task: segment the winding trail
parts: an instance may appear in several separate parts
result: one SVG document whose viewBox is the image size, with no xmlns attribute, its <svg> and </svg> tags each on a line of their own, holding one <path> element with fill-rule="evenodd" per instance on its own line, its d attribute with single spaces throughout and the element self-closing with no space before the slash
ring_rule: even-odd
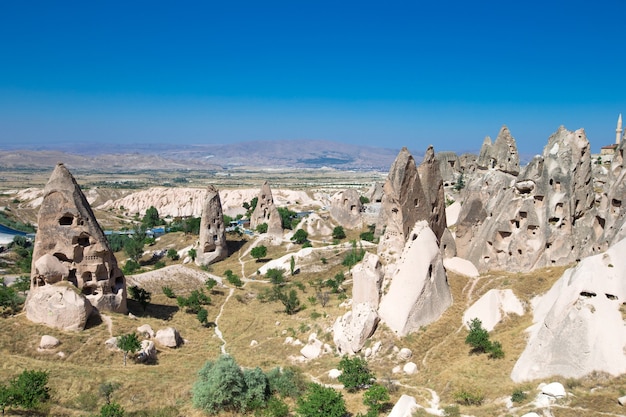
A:
<svg viewBox="0 0 626 417">
<path fill-rule="evenodd" d="M 220 348 L 222 354 L 227 354 L 226 347 L 226 341 L 223 337 L 223 335 L 218 325 L 219 319 L 221 316 L 223 312 L 225 306 L 228 301 L 233 294 L 235 289 L 231 287 L 229 293 L 221 307 L 220 310 L 219 314 L 216 316 L 215 320 L 215 324 L 214 331 L 217 337 L 222 341 L 222 346 L 221 344 Z"/>
<path fill-rule="evenodd" d="M 102 320 L 107 326 L 107 327 L 110 337 L 113 337 L 113 331 L 112 333 L 113 324 L 110 316 L 108 316 L 102 313 L 100 313 L 100 316 Z"/>
</svg>

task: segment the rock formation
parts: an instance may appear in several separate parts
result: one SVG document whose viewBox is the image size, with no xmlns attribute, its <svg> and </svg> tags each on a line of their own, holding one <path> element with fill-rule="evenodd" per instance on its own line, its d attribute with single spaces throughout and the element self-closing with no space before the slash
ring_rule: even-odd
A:
<svg viewBox="0 0 626 417">
<path fill-rule="evenodd" d="M 57 326 L 48 319 L 43 319 L 47 315 L 66 316 L 63 310 L 53 314 L 50 309 L 62 309 L 63 302 L 55 304 L 55 300 L 63 299 L 74 305 L 82 304 L 78 299 L 85 296 L 90 306 L 84 309 L 91 311 L 91 306 L 101 310 L 107 310 L 117 312 L 126 312 L 126 290 L 125 279 L 110 248 L 107 240 L 81 190 L 73 177 L 63 164 L 57 164 L 44 190 L 44 195 L 38 218 L 38 231 L 35 239 L 32 263 L 31 288 L 26 303 L 27 317 L 33 321 L 40 322 L 57 327 L 66 325 L 59 321 Z M 82 318 L 78 321 L 84 326 Z M 78 300 L 69 301 L 71 297 Z"/>
<path fill-rule="evenodd" d="M 377 182 L 373 184 L 372 185 L 369 190 L 365 193 L 365 197 L 367 197 L 370 201 L 370 203 L 378 203 L 382 202 L 383 195 L 384 193 L 382 184 L 378 182 Z"/>
<path fill-rule="evenodd" d="M 268 228 L 267 232 L 270 236 L 282 239 L 282 232 L 283 234 L 281 218 L 273 199 L 272 192 L 267 181 L 265 180 L 258 195 L 258 199 L 256 207 L 251 216 L 250 223 L 250 227 L 254 229 L 259 225 L 267 222 Z"/>
<path fill-rule="evenodd" d="M 490 138 L 486 137 L 481 148 L 477 164 L 480 169 L 495 169 L 513 175 L 519 175 L 519 155 L 517 149 L 515 140 L 510 133 L 509 129 L 503 125 L 493 145 Z"/>
<path fill-rule="evenodd" d="M 224 259 L 228 256 L 228 249 L 226 241 L 225 229 L 220 198 L 219 194 L 215 187 L 210 185 L 207 190 L 207 194 L 201 218 L 200 231 L 199 236 L 200 244 L 196 260 L 196 264 L 201 265 L 206 265 Z"/>
<path fill-rule="evenodd" d="M 337 193 L 332 196 L 331 199 L 329 211 L 333 219 L 343 227 L 350 229 L 354 229 L 361 228 L 363 223 L 361 214 L 362 206 L 359 193 L 353 189 L 348 189 Z"/>
<path fill-rule="evenodd" d="M 493 269 L 505 269 L 515 271 L 527 271 L 537 267 L 570 263 L 596 250 L 594 243 L 604 234 L 603 225 L 606 221 L 596 216 L 591 170 L 590 148 L 583 128 L 571 133 L 562 127 L 549 139 L 542 156 L 536 156 L 517 177 L 512 174 L 515 170 L 514 158 L 501 169 L 498 161 L 495 168 L 474 177 L 468 184 L 456 231 L 458 255 L 471 261 L 482 271 Z M 502 143 L 506 143 L 510 136 L 507 130 L 504 138 Z M 491 155 L 500 154 L 491 149 Z"/>
<path fill-rule="evenodd" d="M 430 146 L 423 161 L 418 170 L 413 157 L 406 148 L 402 149 L 390 169 L 387 181 L 384 186 L 384 193 L 379 217 L 376 227 L 376 234 L 380 236 L 379 251 L 388 261 L 392 262 L 391 258 L 401 253 L 413 226 L 420 220 L 427 220 L 435 233 L 437 240 L 439 240 L 446 226 L 445 215 L 445 198 L 443 194 L 443 184 L 433 150 Z M 427 190 L 423 188 L 423 184 L 428 186 Z"/>
<path fill-rule="evenodd" d="M 445 186 L 450 186 L 455 184 L 457 179 L 460 175 L 460 162 L 459 158 L 455 152 L 447 151 L 442 152 L 438 152 L 435 157 L 439 166 L 439 170 Z"/>
<path fill-rule="evenodd" d="M 444 311 L 452 304 L 452 298 L 448 284 L 436 235 L 431 231 L 426 220 L 417 222 L 409 235 L 409 240 L 404 249 L 396 270 L 392 276 L 388 292 L 383 295 L 378 312 L 381 318 L 398 336 L 403 336 L 417 330 L 422 326 L 431 323 L 439 318 Z"/>
<path fill-rule="evenodd" d="M 626 344 L 623 314 L 620 310 L 626 305 L 626 257 L 626 240 L 622 240 L 613 246 L 604 253 L 585 258 L 575 267 L 567 270 L 546 294 L 533 301 L 534 324 L 529 330 L 530 336 L 526 348 L 513 368 L 511 378 L 517 382 L 558 375 L 568 378 L 579 378 L 594 371 L 600 371 L 615 375 L 626 374 L 626 356 L 623 351 Z"/>
<path fill-rule="evenodd" d="M 360 351 L 368 338 L 372 335 L 379 321 L 377 311 L 379 303 L 381 287 L 383 276 L 381 265 L 378 256 L 367 252 L 362 261 L 354 267 L 352 273 L 353 279 L 352 310 L 344 315 L 338 318 L 333 327 L 333 340 L 340 354 L 353 354 Z"/>
<path fill-rule="evenodd" d="M 488 291 L 466 310 L 463 316 L 463 323 L 469 328 L 468 323 L 475 318 L 481 319 L 482 327 L 488 331 L 492 331 L 497 324 L 509 313 L 512 313 L 521 316 L 524 314 L 524 309 L 522 304 L 511 289 L 500 290 L 492 289 Z"/>
</svg>

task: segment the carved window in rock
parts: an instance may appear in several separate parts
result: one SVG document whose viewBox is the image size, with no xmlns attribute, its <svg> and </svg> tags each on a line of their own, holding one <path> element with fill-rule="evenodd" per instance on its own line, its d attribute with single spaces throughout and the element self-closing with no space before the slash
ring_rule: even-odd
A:
<svg viewBox="0 0 626 417">
<path fill-rule="evenodd" d="M 83 281 L 83 283 L 91 282 L 93 277 L 91 272 L 90 271 L 86 271 L 85 273 L 84 271 L 81 277 Z"/>
<path fill-rule="evenodd" d="M 74 240 L 73 244 L 77 244 L 82 247 L 86 247 L 90 245 L 90 238 L 88 234 L 83 233 L 77 237 L 76 237 L 72 240 Z"/>
<path fill-rule="evenodd" d="M 64 226 L 70 226 L 73 224 L 74 216 L 70 214 L 65 214 L 59 218 L 59 225 Z"/>
</svg>

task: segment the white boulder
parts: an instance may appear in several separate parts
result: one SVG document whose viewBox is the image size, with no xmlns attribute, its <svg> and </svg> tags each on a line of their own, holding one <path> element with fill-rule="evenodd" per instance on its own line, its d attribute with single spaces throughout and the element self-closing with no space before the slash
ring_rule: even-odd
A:
<svg viewBox="0 0 626 417">
<path fill-rule="evenodd" d="M 411 358 L 412 356 L 412 351 L 408 348 L 403 348 L 401 349 L 400 349 L 397 355 L 398 359 L 405 361 Z"/>
<path fill-rule="evenodd" d="M 413 362 L 408 362 L 403 366 L 403 370 L 405 374 L 410 375 L 417 373 L 418 369 L 416 364 Z"/>
<path fill-rule="evenodd" d="M 315 339 L 308 342 L 300 351 L 301 355 L 307 359 L 316 359 L 322 354 L 323 344 L 320 340 Z"/>
<path fill-rule="evenodd" d="M 331 369 L 328 373 L 328 377 L 331 379 L 337 379 L 342 373 L 343 372 L 337 369 Z"/>
<path fill-rule="evenodd" d="M 153 338 L 155 337 L 155 334 L 153 330 L 149 324 L 144 324 L 144 325 L 137 327 L 137 332 L 138 330 L 139 334 L 143 335 L 144 337 Z"/>
<path fill-rule="evenodd" d="M 48 335 L 44 335 L 41 339 L 39 344 L 39 348 L 42 349 L 52 349 L 60 345 L 60 341 L 56 338 L 52 336 Z"/>
<path fill-rule="evenodd" d="M 367 303 L 361 303 L 353 306 L 352 310 L 337 319 L 333 326 L 333 340 L 340 354 L 353 354 L 359 352 L 362 348 L 367 340 L 375 330 L 379 320 L 378 315 L 373 307 Z"/>
<path fill-rule="evenodd" d="M 29 292 L 25 305 L 26 315 L 29 320 L 35 323 L 39 323 L 64 330 L 83 330 L 93 309 L 91 304 L 79 290 L 71 284 L 65 281 L 55 284 L 32 288 Z"/>
<path fill-rule="evenodd" d="M 396 403 L 387 417 L 412 417 L 413 413 L 417 408 L 417 403 L 414 397 L 404 394 L 403 394 Z"/>
<path fill-rule="evenodd" d="M 143 340 L 141 343 L 141 348 L 137 355 L 137 361 L 142 362 L 147 362 L 156 360 L 157 354 L 156 346 L 154 342 L 149 340 Z"/>
<path fill-rule="evenodd" d="M 168 328 L 162 329 L 157 331 L 155 338 L 156 342 L 162 346 L 171 348 L 175 348 L 181 345 L 183 341 L 179 333 L 175 328 L 171 327 L 166 327 Z"/>
<path fill-rule="evenodd" d="M 471 278 L 475 278 L 480 275 L 477 268 L 471 261 L 458 257 L 453 257 L 449 258 L 445 258 L 443 261 L 443 264 L 446 270 L 453 272 L 460 275 L 466 276 Z"/>
<path fill-rule="evenodd" d="M 562 398 L 566 396 L 566 392 L 564 387 L 561 383 L 557 382 L 553 382 L 543 386 L 541 389 L 541 393 L 555 398 Z"/>
</svg>

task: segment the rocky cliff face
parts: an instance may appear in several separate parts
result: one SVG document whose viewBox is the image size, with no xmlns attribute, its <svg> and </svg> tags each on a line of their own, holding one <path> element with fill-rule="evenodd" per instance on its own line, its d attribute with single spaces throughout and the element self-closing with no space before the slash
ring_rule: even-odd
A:
<svg viewBox="0 0 626 417">
<path fill-rule="evenodd" d="M 623 255 L 626 251 L 626 240 L 622 240 L 604 253 L 585 258 L 575 267 L 567 270 L 548 293 L 533 301 L 534 325 L 529 329 L 530 335 L 527 346 L 512 370 L 511 378 L 517 382 L 557 375 L 572 378 L 580 378 L 594 371 L 600 371 L 615 375 L 626 373 L 626 356 L 623 351 L 626 344 L 623 315 L 620 310 L 626 303 L 626 260 Z"/>
<path fill-rule="evenodd" d="M 503 126 L 500 131 L 494 143 L 492 143 L 490 138 L 486 137 L 483 143 L 477 162 L 477 166 L 482 169 L 495 169 L 513 175 L 519 175 L 519 155 L 517 149 L 515 140 L 506 126 Z"/>
<path fill-rule="evenodd" d="M 31 289 L 27 302 L 27 310 L 35 308 L 39 288 L 64 281 L 71 284 L 97 309 L 121 312 L 126 312 L 126 290 L 125 279 L 109 246 L 108 242 L 80 188 L 71 174 L 63 164 L 58 164 L 52 174 L 45 188 L 38 218 L 38 230 L 35 240 L 33 255 L 31 278 Z"/>
<path fill-rule="evenodd" d="M 330 205 L 329 212 L 333 219 L 343 227 L 350 229 L 354 229 L 362 227 L 362 205 L 359 193 L 353 189 L 349 189 L 337 193 L 332 196 L 330 200 Z"/>
<path fill-rule="evenodd" d="M 274 201 L 270 187 L 267 181 L 265 180 L 258 195 L 258 199 L 256 207 L 251 216 L 250 223 L 250 227 L 254 230 L 259 224 L 268 223 L 268 229 L 267 234 L 278 239 L 280 241 L 282 238 L 282 224 L 280 215 L 274 203 Z"/>
<path fill-rule="evenodd" d="M 504 269 L 516 271 L 527 271 L 537 267 L 567 264 L 597 250 L 598 246 L 594 244 L 604 233 L 605 220 L 597 217 L 597 211 L 594 204 L 595 196 L 591 179 L 591 154 L 589 144 L 583 129 L 572 132 L 561 127 L 549 140 L 542 155 L 534 158 L 519 175 L 514 176 L 514 165 L 501 167 L 498 163 L 483 173 L 479 169 L 467 186 L 456 232 L 458 255 L 471 261 L 482 271 L 493 269 Z M 502 142 L 509 150 L 512 145 L 507 143 L 509 134 L 505 134 Z M 491 154 L 499 155 L 500 151 L 490 150 Z"/>
<path fill-rule="evenodd" d="M 206 199 L 202 212 L 199 237 L 200 244 L 196 260 L 197 265 L 206 265 L 224 259 L 228 256 L 228 251 L 220 195 L 214 186 L 210 185 L 207 190 Z"/>
</svg>

